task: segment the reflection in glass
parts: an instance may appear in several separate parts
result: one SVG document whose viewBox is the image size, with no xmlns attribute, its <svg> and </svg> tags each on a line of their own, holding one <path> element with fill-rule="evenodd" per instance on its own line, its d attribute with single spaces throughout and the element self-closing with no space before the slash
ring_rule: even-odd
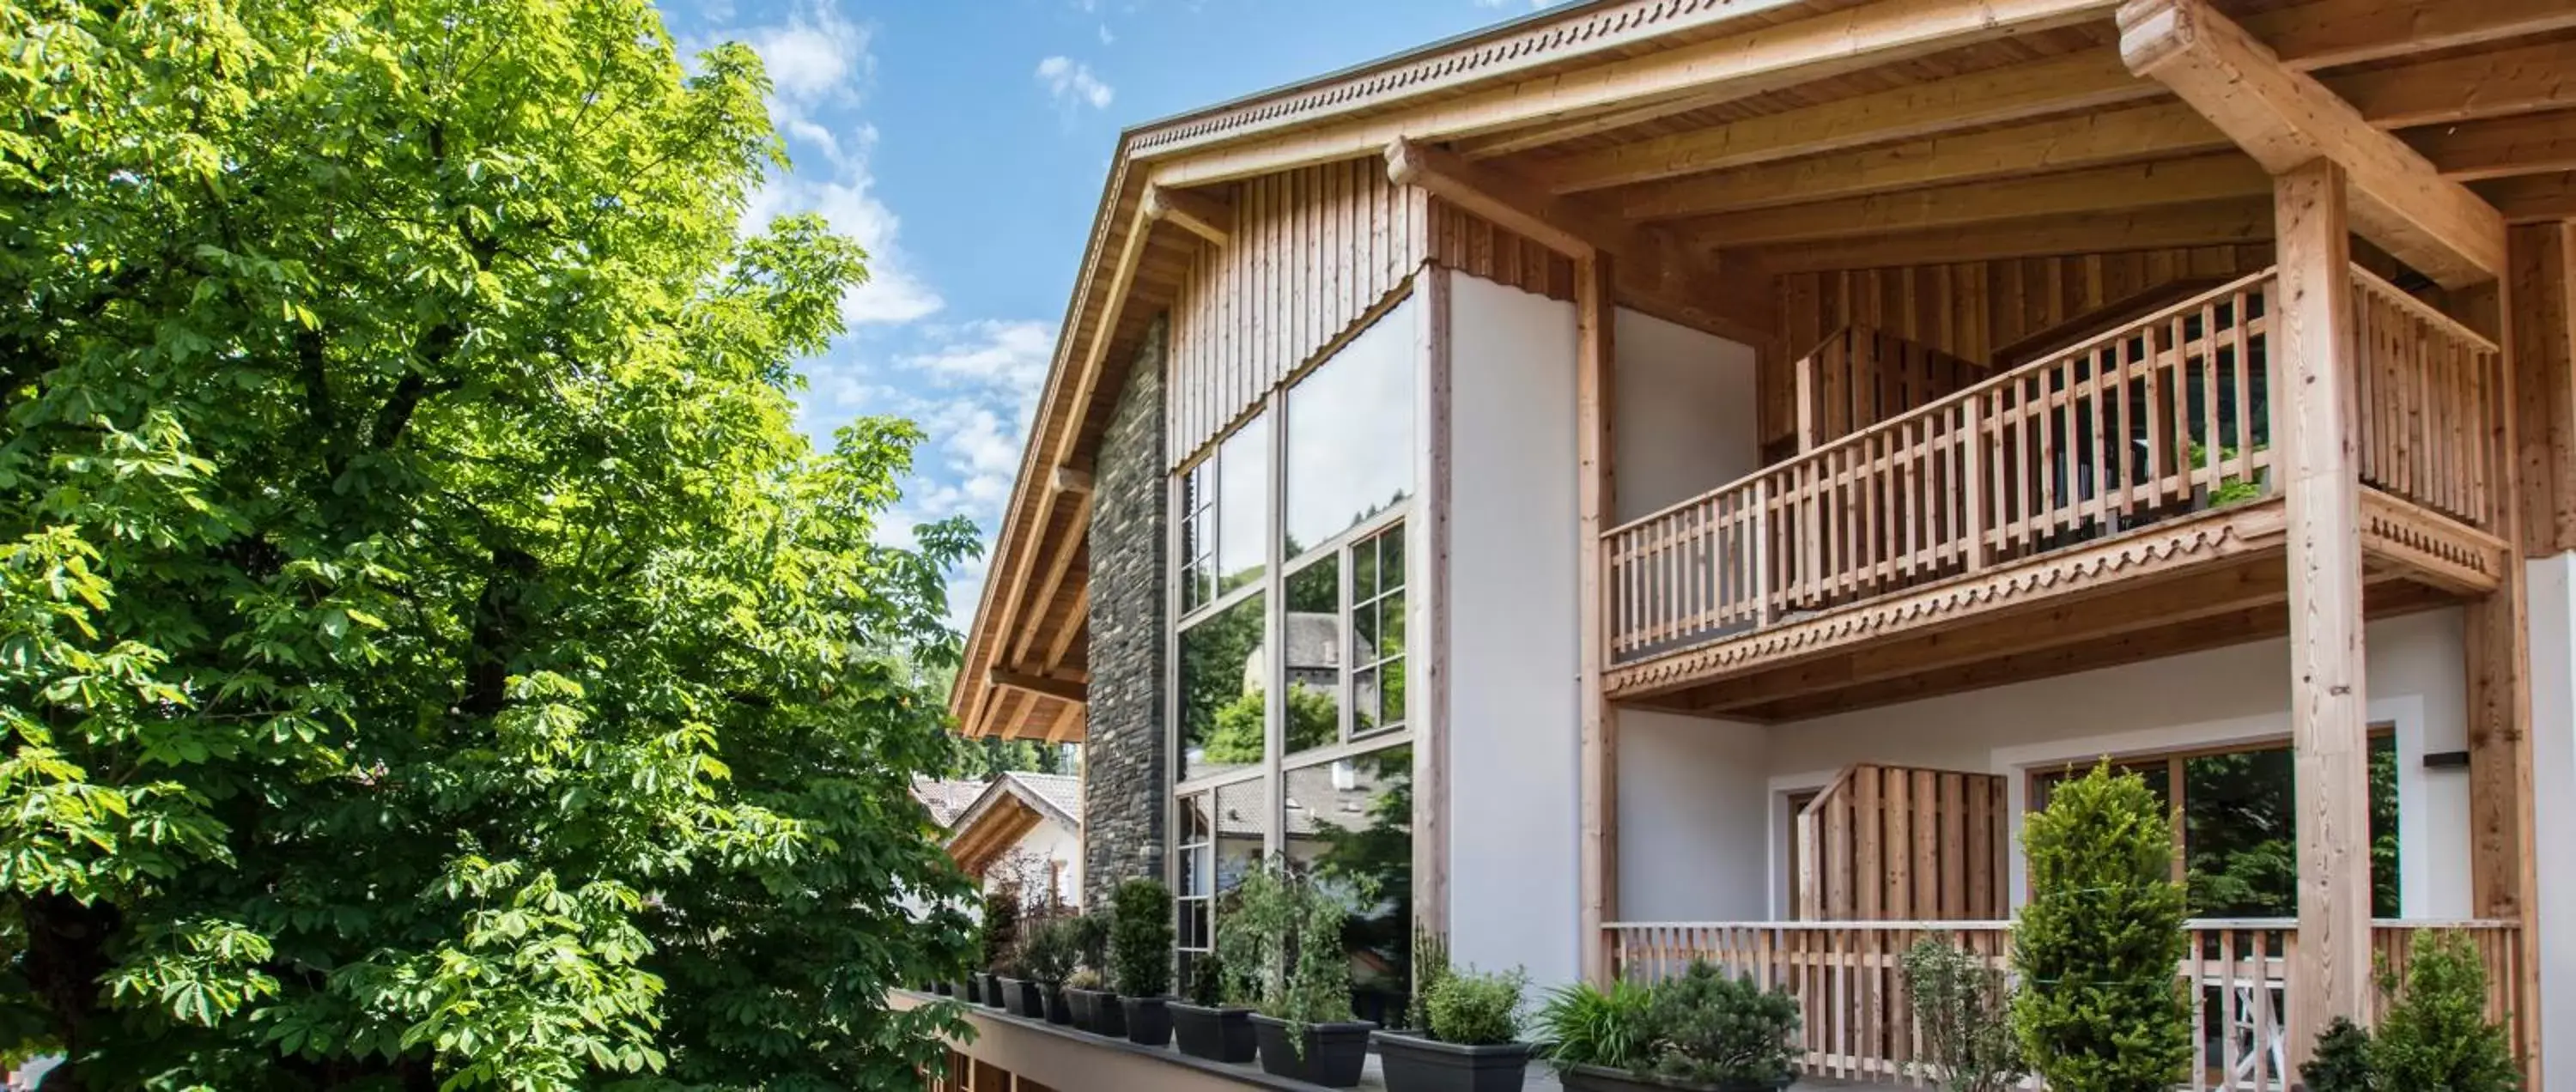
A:
<svg viewBox="0 0 2576 1092">
<path fill-rule="evenodd" d="M 1214 892 L 1221 896 L 1239 886 L 1244 876 L 1258 865 L 1263 856 L 1265 840 L 1271 823 L 1266 781 L 1255 780 L 1221 787 L 1215 791 Z"/>
<path fill-rule="evenodd" d="M 1214 890 L 1214 862 L 1210 841 L 1209 795 L 1202 793 L 1181 797 L 1179 809 L 1180 830 L 1177 841 L 1176 946 L 1184 950 L 1204 950 L 1212 944 L 1209 898 Z"/>
<path fill-rule="evenodd" d="M 1223 441 L 1218 452 L 1218 523 L 1213 565 L 1220 592 L 1246 585 L 1260 578 L 1265 566 L 1271 480 L 1271 422 L 1266 415 L 1255 417 Z"/>
<path fill-rule="evenodd" d="M 1176 777 L 1186 780 L 1257 764 L 1264 759 L 1266 739 L 1263 687 L 1263 596 L 1255 594 L 1193 624 L 1181 633 L 1179 663 L 1181 754 Z"/>
<path fill-rule="evenodd" d="M 2195 916 L 2229 918 L 2295 917 L 2297 910 L 2297 877 L 2294 754 L 2289 748 L 2276 747 L 2193 757 L 2183 761 L 2189 907 Z M 2393 736 L 2374 737 L 2369 757 L 2373 916 L 2394 918 L 2400 914 L 2395 746 Z"/>
<path fill-rule="evenodd" d="M 1214 554 L 1217 535 L 1216 480 L 1215 459 L 1203 460 L 1183 473 L 1180 486 L 1180 596 L 1182 613 L 1187 613 L 1213 600 L 1218 592 Z"/>
<path fill-rule="evenodd" d="M 1359 909 L 1345 929 L 1344 940 L 1352 962 L 1355 1015 L 1390 1027 L 1403 1018 L 1410 978 L 1412 757 L 1410 748 L 1400 746 L 1286 773 L 1286 852 L 1293 862 L 1313 867 L 1318 878 L 1341 887 Z"/>
<path fill-rule="evenodd" d="M 1353 733 L 1360 734 L 1400 727 L 1405 722 L 1405 569 L 1403 525 L 1399 523 L 1351 547 L 1354 575 L 1352 590 Z"/>
<path fill-rule="evenodd" d="M 1283 621 L 1286 635 L 1288 688 L 1286 750 L 1292 754 L 1335 743 L 1340 740 L 1340 710 L 1343 650 L 1339 554 L 1331 552 L 1289 576 L 1286 582 L 1287 613 Z"/>
<path fill-rule="evenodd" d="M 1409 302 L 1390 311 L 1290 389 L 1288 396 L 1285 539 L 1287 556 L 1296 556 L 1400 502 L 1413 491 L 1414 346 Z"/>
</svg>

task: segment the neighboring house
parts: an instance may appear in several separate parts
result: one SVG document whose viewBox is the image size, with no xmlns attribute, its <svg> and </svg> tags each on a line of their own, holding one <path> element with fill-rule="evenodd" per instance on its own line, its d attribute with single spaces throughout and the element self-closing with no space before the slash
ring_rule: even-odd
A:
<svg viewBox="0 0 2576 1092">
<path fill-rule="evenodd" d="M 952 780 L 915 777 L 912 794 L 928 808 L 934 823 L 943 829 L 953 828 L 957 818 L 988 787 L 989 781 L 980 779 Z"/>
<path fill-rule="evenodd" d="M 2569 6 L 2504 0 L 1593 0 L 1127 131 L 1113 162 L 951 702 L 965 734 L 1085 744 L 1083 901 L 1137 875 L 1174 886 L 1181 960 L 1208 950 L 1225 889 L 1265 854 L 1368 880 L 1397 922 L 1445 934 L 1458 962 L 1527 969 L 1539 983 L 1655 975 L 1700 956 L 1799 993 L 1809 1070 L 1886 1079 L 1905 1073 L 1906 1027 L 1887 953 L 1932 921 L 1998 948 L 2027 892 L 2021 820 L 2068 770 L 2111 756 L 2174 803 L 2199 957 L 2180 973 L 2205 1033 L 2196 1089 L 2279 1089 L 2329 1016 L 2370 1014 L 2369 967 L 2437 925 L 2470 928 L 2490 963 L 2492 1005 L 2552 1092 L 2576 1091 L 2576 863 L 2576 835 L 2576 198 Z M 1405 929 L 1354 931 L 1354 965 L 1403 974 Z"/>
<path fill-rule="evenodd" d="M 1057 905 L 1080 905 L 1083 873 L 1082 787 L 1080 777 L 1022 772 L 1001 772 L 956 814 L 946 846 L 957 863 L 989 891 L 1013 884 L 1037 884 Z M 1038 891 L 1022 890 L 1023 901 L 1036 901 Z"/>
</svg>

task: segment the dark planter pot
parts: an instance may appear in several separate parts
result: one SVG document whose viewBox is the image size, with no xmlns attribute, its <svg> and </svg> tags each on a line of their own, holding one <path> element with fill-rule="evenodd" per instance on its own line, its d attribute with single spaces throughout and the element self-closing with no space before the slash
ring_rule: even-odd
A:
<svg viewBox="0 0 2576 1092">
<path fill-rule="evenodd" d="M 1131 1043 L 1160 1049 L 1171 1041 L 1174 1025 L 1168 997 L 1127 997 L 1117 999 L 1116 1006 L 1124 1023 L 1126 1037 Z"/>
<path fill-rule="evenodd" d="M 1415 1035 L 1380 1031 L 1371 1036 L 1381 1058 L 1388 1092 L 1518 1092 L 1523 1086 L 1531 1049 L 1527 1043 L 1468 1046 L 1446 1043 Z"/>
<path fill-rule="evenodd" d="M 1043 1000 L 1035 988 L 1035 984 L 1027 980 L 1004 976 L 997 976 L 1002 1008 L 1011 1015 L 1039 1019 L 1044 1019 Z"/>
<path fill-rule="evenodd" d="M 1124 1010 L 1116 993 L 1103 990 L 1076 989 L 1068 987 L 1064 992 L 1072 1008 L 1073 1024 L 1077 1029 L 1108 1037 L 1123 1037 L 1128 1033 Z"/>
<path fill-rule="evenodd" d="M 1666 1092 L 1671 1089 L 1686 1092 L 1778 1092 L 1789 1087 L 1792 1078 L 1784 1078 L 1776 1082 L 1748 1081 L 1710 1085 L 1670 1081 L 1636 1075 L 1626 1071 L 1587 1065 L 1559 1065 L 1558 1072 L 1560 1085 L 1567 1092 Z"/>
<path fill-rule="evenodd" d="M 943 997 L 956 997 L 956 984 L 946 981 L 940 981 L 933 984 L 931 992 Z"/>
<path fill-rule="evenodd" d="M 1258 1054 L 1257 1041 L 1250 1019 L 1252 1010 L 1236 1007 L 1205 1007 L 1169 1001 L 1166 1008 L 1177 1044 L 1182 1053 L 1198 1058 L 1233 1064 L 1253 1062 Z"/>
<path fill-rule="evenodd" d="M 998 976 L 988 972 L 979 972 L 974 976 L 975 990 L 975 1001 L 979 1004 L 993 1008 L 1002 1008 L 1004 1004 Z"/>
<path fill-rule="evenodd" d="M 1041 983 L 1035 985 L 1041 1001 L 1041 1013 L 1048 1023 L 1065 1026 L 1072 1026 L 1073 1018 L 1069 999 L 1061 986 Z"/>
<path fill-rule="evenodd" d="M 1256 1032 L 1262 1069 L 1270 1075 L 1333 1088 L 1356 1087 L 1364 1069 L 1370 1037 L 1377 1025 L 1361 1020 L 1304 1025 L 1301 1044 L 1293 1040 L 1290 1023 L 1254 1013 L 1250 1019 Z"/>
</svg>

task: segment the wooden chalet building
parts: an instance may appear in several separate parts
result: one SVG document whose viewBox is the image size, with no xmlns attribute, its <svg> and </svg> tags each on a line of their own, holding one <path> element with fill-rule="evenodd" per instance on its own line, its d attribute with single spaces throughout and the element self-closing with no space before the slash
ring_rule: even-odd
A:
<svg viewBox="0 0 2576 1092">
<path fill-rule="evenodd" d="M 1086 898 L 1138 874 L 1173 883 L 1183 961 L 1207 947 L 1217 894 L 1263 854 L 1292 851 L 1381 881 L 1363 920 L 1362 997 L 1402 997 L 1408 923 L 1445 931 L 1460 962 L 1529 968 L 1541 982 L 1657 973 L 1704 956 L 1799 993 L 1810 1074 L 1907 1082 L 1910 1044 L 1890 956 L 1932 927 L 2000 948 L 2024 886 L 2018 827 L 2057 776 L 2106 756 L 2142 772 L 2172 804 L 2196 921 L 2182 978 L 2199 1011 L 2198 1089 L 2279 1089 L 2328 1017 L 2372 1014 L 2371 967 L 2437 926 L 2472 931 L 2537 1089 L 2575 1090 L 2576 982 L 2576 232 L 2576 0 L 1594 0 L 1126 132 L 1110 170 L 952 701 L 962 732 L 1085 744 Z M 1086 1088 L 1080 1068 L 1020 1075 L 1055 1089 Z"/>
</svg>

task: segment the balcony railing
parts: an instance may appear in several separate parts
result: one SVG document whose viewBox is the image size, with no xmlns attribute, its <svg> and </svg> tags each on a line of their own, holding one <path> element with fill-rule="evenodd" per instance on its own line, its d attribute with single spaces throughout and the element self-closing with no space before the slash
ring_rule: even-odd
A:
<svg viewBox="0 0 2576 1092">
<path fill-rule="evenodd" d="M 2267 495 L 2272 490 L 2270 317 L 2277 276 L 2268 270 L 2212 290 L 2032 363 L 1822 444 L 1743 479 L 1604 533 L 1611 656 L 1623 663 L 1718 640 L 1996 565 L 2027 559 L 2138 527 Z M 2361 475 L 2365 483 L 2478 529 L 2497 527 L 2498 354 L 2494 345 L 2367 272 L 2355 269 L 2355 319 L 2361 345 Z"/>
<path fill-rule="evenodd" d="M 1702 959 L 1765 987 L 1780 986 L 1796 996 L 1801 1012 L 1802 1070 L 1810 1075 L 1929 1086 L 1932 1075 L 1921 1070 L 1922 1038 L 1911 1012 L 1900 963 L 1903 953 L 1924 937 L 1945 937 L 2002 969 L 2010 966 L 2010 923 L 2001 921 L 1923 922 L 1851 922 L 1643 923 L 1607 926 L 1616 971 L 1624 978 L 1653 982 Z M 2287 1087 L 2289 961 L 2296 944 L 2295 923 L 2279 920 L 2201 920 L 2191 922 L 2187 953 L 2175 972 L 2191 1000 L 2196 1028 L 2190 1087 L 2199 1092 L 2276 1092 Z M 2487 967 L 2489 1019 L 2508 1023 L 2517 1055 L 2528 1056 L 2531 1031 L 2521 990 L 2523 955 L 2516 922 L 2486 920 L 2433 922 L 2384 920 L 2374 923 L 2373 942 L 2377 955 L 2401 974 L 2420 936 L 2452 928 L 2468 933 Z"/>
</svg>

